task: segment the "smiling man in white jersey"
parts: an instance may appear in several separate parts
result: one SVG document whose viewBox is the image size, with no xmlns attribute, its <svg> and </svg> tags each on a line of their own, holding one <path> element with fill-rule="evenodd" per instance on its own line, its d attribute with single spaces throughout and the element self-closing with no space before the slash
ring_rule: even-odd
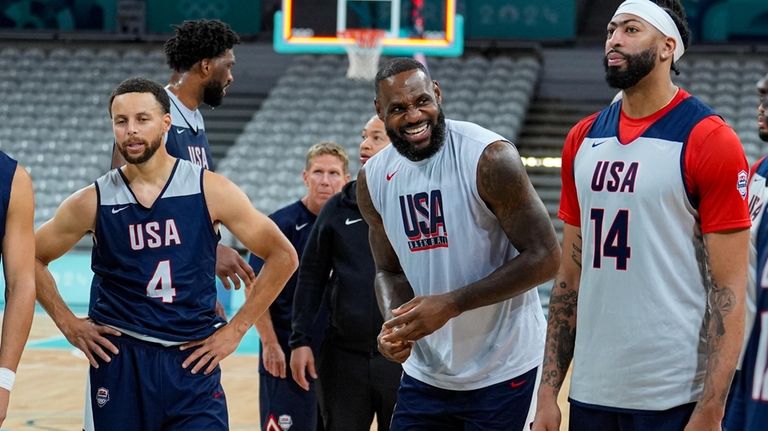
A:
<svg viewBox="0 0 768 431">
<path fill-rule="evenodd" d="M 246 195 L 228 179 L 168 154 L 163 139 L 171 124 L 169 97 L 161 86 L 151 81 L 135 77 L 120 84 L 112 94 L 109 110 L 117 147 L 128 164 L 111 171 L 67 198 L 36 234 L 36 275 L 38 299 L 70 342 L 84 352 L 90 363 L 84 423 L 84 429 L 117 431 L 228 430 L 226 398 L 220 383 L 219 361 L 231 354 L 258 317 L 266 310 L 297 266 L 298 258 L 290 244 L 271 221 L 254 209 Z M 265 260 L 264 267 L 247 292 L 245 303 L 228 323 L 215 313 L 216 291 L 214 269 L 220 224 L 226 226 L 248 249 Z M 60 297 L 47 265 L 71 249 L 86 233 L 94 236 L 92 260 L 94 299 L 89 305 L 88 318 L 77 318 Z M 86 326 L 88 333 L 71 331 Z"/>
<path fill-rule="evenodd" d="M 719 430 L 725 401 L 742 342 L 748 242 L 750 221 L 747 209 L 747 162 L 737 135 L 713 110 L 672 83 L 670 74 L 684 52 L 688 37 L 684 11 L 678 0 L 628 0 L 621 4 L 608 24 L 604 59 L 608 84 L 623 91 L 623 97 L 600 112 L 587 117 L 572 128 L 563 147 L 562 192 L 559 217 L 564 220 L 563 257 L 551 295 L 546 349 L 534 431 L 558 431 L 561 416 L 556 399 L 572 358 L 570 430 L 637 431 Z"/>
<path fill-rule="evenodd" d="M 535 286 L 549 279 L 558 267 L 559 248 L 547 212 L 530 183 L 515 147 L 506 139 L 475 124 L 445 119 L 442 112 L 440 88 L 420 62 L 409 58 L 397 58 L 379 70 L 375 82 L 375 107 L 393 144 L 369 159 L 358 177 L 358 205 L 369 226 L 370 243 L 376 267 L 376 294 L 385 320 L 379 339 L 379 349 L 386 358 L 403 363 L 403 374 L 390 430 L 395 431 L 417 429 L 468 430 L 521 430 L 525 424 L 543 348 L 544 323 Z"/>
</svg>

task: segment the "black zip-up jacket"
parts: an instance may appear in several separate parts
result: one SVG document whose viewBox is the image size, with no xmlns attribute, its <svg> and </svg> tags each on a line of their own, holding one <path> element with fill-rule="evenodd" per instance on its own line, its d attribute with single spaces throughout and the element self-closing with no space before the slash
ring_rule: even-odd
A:
<svg viewBox="0 0 768 431">
<path fill-rule="evenodd" d="M 351 181 L 325 204 L 312 229 L 301 259 L 298 279 L 293 305 L 292 332 L 289 343 L 291 349 L 312 344 L 311 334 L 318 333 L 312 328 L 326 289 L 330 289 L 330 327 L 326 335 L 326 341 L 339 348 L 371 355 L 378 354 L 376 338 L 380 331 L 383 320 L 377 304 L 374 286 L 375 268 L 368 240 L 368 227 L 359 210 L 356 198 L 356 181 Z"/>
</svg>

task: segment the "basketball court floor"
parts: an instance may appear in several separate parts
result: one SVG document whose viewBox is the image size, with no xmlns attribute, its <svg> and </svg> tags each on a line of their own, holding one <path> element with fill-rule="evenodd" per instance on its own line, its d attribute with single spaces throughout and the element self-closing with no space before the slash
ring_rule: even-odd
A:
<svg viewBox="0 0 768 431">
<path fill-rule="evenodd" d="M 16 383 L 11 396 L 8 415 L 0 430 L 5 431 L 79 431 L 82 425 L 84 392 L 88 362 L 80 351 L 71 346 L 44 312 L 38 312 L 35 316 L 30 337 L 18 370 Z M 251 330 L 235 353 L 222 362 L 222 379 L 229 406 L 230 429 L 234 431 L 247 430 L 254 431 L 259 430 L 258 399 L 258 338 L 255 331 Z M 567 404 L 564 400 L 569 388 L 564 387 L 560 399 L 564 420 L 560 430 L 567 430 Z M 370 430 L 377 430 L 375 423 Z"/>
</svg>

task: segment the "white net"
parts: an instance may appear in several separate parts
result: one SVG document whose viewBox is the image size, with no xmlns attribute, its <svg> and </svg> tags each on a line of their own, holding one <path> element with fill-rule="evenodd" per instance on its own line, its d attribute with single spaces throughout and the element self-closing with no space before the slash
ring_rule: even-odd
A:
<svg viewBox="0 0 768 431">
<path fill-rule="evenodd" d="M 354 43 L 346 46 L 345 48 L 348 55 L 349 65 L 346 76 L 350 79 L 370 81 L 373 81 L 378 71 L 379 60 L 382 52 L 382 40 L 385 34 L 382 30 L 364 29 L 359 29 L 355 30 L 347 30 L 346 36 L 354 39 Z"/>
</svg>

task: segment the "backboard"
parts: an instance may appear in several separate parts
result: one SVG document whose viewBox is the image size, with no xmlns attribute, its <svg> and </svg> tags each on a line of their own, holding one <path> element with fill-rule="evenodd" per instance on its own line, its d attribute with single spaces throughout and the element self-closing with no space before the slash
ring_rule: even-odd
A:
<svg viewBox="0 0 768 431">
<path fill-rule="evenodd" d="M 387 31 L 382 43 L 383 54 L 397 56 L 418 53 L 435 56 L 460 56 L 463 51 L 463 18 L 456 14 L 456 0 L 283 0 L 282 11 L 275 14 L 274 37 L 274 47 L 277 52 L 293 54 L 308 53 L 331 54 L 345 54 L 345 47 L 354 43 L 354 39 L 343 35 L 345 30 L 359 28 L 373 28 Z"/>
</svg>

